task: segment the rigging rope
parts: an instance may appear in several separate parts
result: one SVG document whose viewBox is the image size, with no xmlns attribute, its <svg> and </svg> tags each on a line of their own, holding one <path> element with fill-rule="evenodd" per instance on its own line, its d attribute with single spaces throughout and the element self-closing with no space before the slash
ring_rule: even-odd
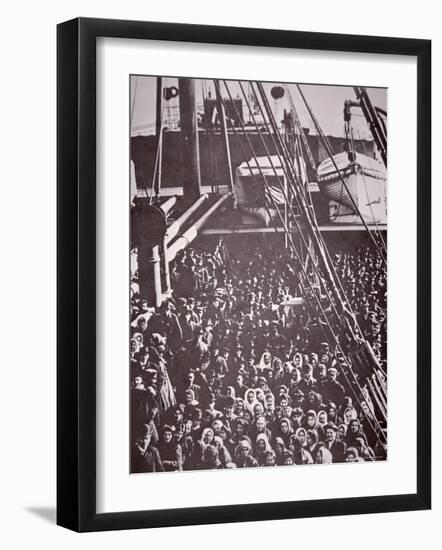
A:
<svg viewBox="0 0 442 550">
<path fill-rule="evenodd" d="M 346 358 L 340 345 L 339 340 L 330 324 L 320 301 L 308 278 L 308 274 L 304 270 L 303 266 L 289 230 L 285 224 L 284 219 L 270 191 L 266 176 L 263 172 L 243 125 L 241 128 L 248 142 L 259 171 L 263 179 L 266 190 L 266 194 L 270 199 L 274 208 L 278 215 L 286 233 L 289 237 L 292 249 L 296 256 L 301 269 L 304 273 L 306 282 L 309 284 L 312 295 L 316 300 L 319 307 L 332 335 L 339 353 L 341 354 L 343 360 L 347 365 L 354 379 L 352 383 L 345 372 L 341 367 L 341 370 L 347 382 L 357 401 L 361 403 L 359 396 L 352 385 L 357 386 L 362 396 L 364 395 L 362 389 L 353 372 L 351 366 Z M 315 317 L 317 313 L 312 305 L 307 290 L 298 274 L 299 283 L 311 309 Z M 384 435 L 376 416 L 374 419 L 378 426 L 379 432 L 375 428 L 374 430 L 380 443 L 383 444 L 379 436 L 380 432 Z M 328 341 L 330 336 L 325 331 L 323 326 L 320 322 L 320 327 L 323 331 Z M 252 176 L 253 172 L 247 160 L 247 156 L 245 158 Z M 228 87 L 225 83 L 229 96 L 231 97 Z M 240 140 L 239 142 L 244 156 L 244 152 Z M 238 138 L 235 128 L 233 129 L 236 137 Z M 340 363 L 337 357 L 336 358 L 339 365 Z M 371 421 L 369 422 L 373 429 Z"/>
</svg>

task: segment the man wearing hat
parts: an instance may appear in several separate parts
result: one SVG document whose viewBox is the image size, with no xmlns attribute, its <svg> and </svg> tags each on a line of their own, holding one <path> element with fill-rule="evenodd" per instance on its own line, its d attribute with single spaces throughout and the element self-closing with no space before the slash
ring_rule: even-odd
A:
<svg viewBox="0 0 442 550">
<path fill-rule="evenodd" d="M 334 367 L 330 367 L 327 372 L 328 378 L 327 382 L 324 383 L 322 387 L 322 393 L 323 403 L 327 404 L 330 402 L 334 403 L 339 407 L 343 402 L 345 396 L 345 392 L 344 388 L 337 380 L 337 369 Z"/>
<path fill-rule="evenodd" d="M 302 367 L 302 378 L 298 385 L 298 386 L 303 392 L 306 396 L 310 390 L 316 390 L 317 382 L 313 375 L 313 369 L 312 365 L 308 363 L 304 363 Z"/>
</svg>

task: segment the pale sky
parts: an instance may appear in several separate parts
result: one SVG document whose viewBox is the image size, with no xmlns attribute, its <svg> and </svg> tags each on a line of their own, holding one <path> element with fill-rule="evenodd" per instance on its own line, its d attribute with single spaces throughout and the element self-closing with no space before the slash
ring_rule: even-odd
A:
<svg viewBox="0 0 442 550">
<path fill-rule="evenodd" d="M 343 106 L 346 99 L 356 99 L 353 89 L 347 86 L 337 86 L 314 84 L 300 84 L 303 92 L 322 129 L 326 135 L 344 136 Z M 155 133 L 156 78 L 148 76 L 133 76 L 131 80 L 131 135 L 147 135 Z M 303 102 L 294 84 L 290 84 L 289 89 L 292 95 L 295 106 L 303 126 L 313 129 L 313 125 Z M 352 109 L 352 123 L 356 138 L 361 137 L 371 139 L 371 135 L 360 109 Z M 271 106 L 278 120 L 282 118 L 284 108 L 290 109 L 290 104 L 286 94 L 282 99 L 275 100 L 271 97 L 270 92 L 271 87 L 280 83 L 265 83 L 264 86 Z M 387 110 L 387 89 L 366 87 L 367 91 L 374 105 Z M 196 89 L 197 104 L 202 104 L 203 90 L 207 93 L 210 89 L 214 98 L 215 94 L 213 80 L 197 80 Z M 237 82 L 229 81 L 229 88 L 233 97 L 241 97 L 241 91 Z M 164 78 L 162 86 L 177 86 L 177 78 Z M 172 99 L 166 104 L 172 108 L 178 105 L 177 99 Z M 244 118 L 248 117 L 245 102 L 243 101 Z M 222 85 L 223 96 L 228 96 Z M 247 83 L 244 87 L 247 93 Z"/>
</svg>

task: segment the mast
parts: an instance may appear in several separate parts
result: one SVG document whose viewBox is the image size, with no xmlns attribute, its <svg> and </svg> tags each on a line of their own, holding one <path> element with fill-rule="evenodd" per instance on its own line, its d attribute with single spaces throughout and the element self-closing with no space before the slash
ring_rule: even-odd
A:
<svg viewBox="0 0 442 550">
<path fill-rule="evenodd" d="M 229 188 L 230 191 L 233 191 L 233 175 L 229 142 L 228 132 L 227 127 L 226 116 L 224 104 L 222 100 L 221 91 L 220 87 L 219 80 L 214 80 L 214 82 L 216 93 L 217 109 L 222 133 L 228 168 Z"/>
<path fill-rule="evenodd" d="M 195 83 L 194 79 L 188 78 L 178 78 L 179 94 L 179 102 L 182 156 L 183 161 L 182 166 L 183 192 L 185 200 L 190 203 L 199 198 L 201 194 L 201 187 L 200 164 L 199 150 L 198 129 L 196 113 Z"/>
<path fill-rule="evenodd" d="M 163 104 L 162 91 L 162 77 L 156 77 L 156 126 L 157 148 L 159 157 L 158 160 L 158 171 L 156 179 L 154 183 L 154 193 L 157 198 L 160 192 L 161 184 L 162 149 L 163 126 L 162 113 Z"/>
</svg>

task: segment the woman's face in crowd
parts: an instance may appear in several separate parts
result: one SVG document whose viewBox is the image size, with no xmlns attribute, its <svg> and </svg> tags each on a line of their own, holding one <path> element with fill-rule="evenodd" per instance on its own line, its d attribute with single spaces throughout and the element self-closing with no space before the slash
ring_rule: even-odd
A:
<svg viewBox="0 0 442 550">
<path fill-rule="evenodd" d="M 229 387 L 227 387 L 226 393 L 227 397 L 233 397 L 233 388 Z"/>
<path fill-rule="evenodd" d="M 298 432 L 298 434 L 297 438 L 299 442 L 302 446 L 304 446 L 306 442 L 306 432 L 303 430 L 302 430 Z"/>
<path fill-rule="evenodd" d="M 271 360 L 271 356 L 270 353 L 265 353 L 263 356 L 263 361 L 265 365 L 269 365 Z"/>
<path fill-rule="evenodd" d="M 267 454 L 265 460 L 265 466 L 274 466 L 275 464 L 275 460 L 272 454 Z"/>
<path fill-rule="evenodd" d="M 315 426 L 316 422 L 315 417 L 311 415 L 310 414 L 307 418 L 307 423 L 308 427 L 313 428 Z"/>
<path fill-rule="evenodd" d="M 264 432 L 266 427 L 264 418 L 260 417 L 259 417 L 256 422 L 256 428 L 258 432 Z"/>
<path fill-rule="evenodd" d="M 347 454 L 345 461 L 348 462 L 355 462 L 356 458 L 354 454 L 350 452 L 350 453 Z"/>
<path fill-rule="evenodd" d="M 357 433 L 359 429 L 359 425 L 357 421 L 356 420 L 352 420 L 350 423 L 349 427 L 352 433 Z"/>
<path fill-rule="evenodd" d="M 350 409 L 346 409 L 344 413 L 345 420 L 349 423 L 352 417 L 352 411 Z"/>
<path fill-rule="evenodd" d="M 243 402 L 241 401 L 236 401 L 234 409 L 235 413 L 239 415 L 243 413 L 242 412 L 244 408 Z"/>
<path fill-rule="evenodd" d="M 292 457 L 288 457 L 284 459 L 284 465 L 288 466 L 292 466 L 293 465 L 293 461 Z"/>
<path fill-rule="evenodd" d="M 173 435 L 171 431 L 165 431 L 163 435 L 163 439 L 165 443 L 170 443 L 172 440 Z"/>
<path fill-rule="evenodd" d="M 321 411 L 318 415 L 318 423 L 321 425 L 325 425 L 326 421 L 327 423 L 327 419 L 326 414 Z"/>
<path fill-rule="evenodd" d="M 287 434 L 289 431 L 289 427 L 288 422 L 282 422 L 281 425 L 281 431 L 283 434 Z"/>
<path fill-rule="evenodd" d="M 301 366 L 302 362 L 302 358 L 298 355 L 297 354 L 294 358 L 294 364 L 296 368 L 299 368 Z"/>
<path fill-rule="evenodd" d="M 204 436 L 204 443 L 208 444 L 212 441 L 213 437 L 213 433 L 211 431 L 207 431 L 205 435 Z"/>
<path fill-rule="evenodd" d="M 241 423 L 237 423 L 236 426 L 236 433 L 237 435 L 241 435 L 243 434 L 245 430 L 244 429 L 244 425 Z"/>
<path fill-rule="evenodd" d="M 264 413 L 264 409 L 261 403 L 259 403 L 255 405 L 254 410 L 254 415 L 257 416 Z"/>
<path fill-rule="evenodd" d="M 257 443 L 257 447 L 260 451 L 264 451 L 266 447 L 265 441 L 263 439 L 259 439 Z"/>
<path fill-rule="evenodd" d="M 130 345 L 131 352 L 135 352 L 137 349 L 138 345 L 136 341 L 135 340 L 131 340 Z"/>
<path fill-rule="evenodd" d="M 323 463 L 323 459 L 321 451 L 317 451 L 319 452 L 316 455 L 316 464 L 321 464 Z"/>
<path fill-rule="evenodd" d="M 338 428 L 337 434 L 337 438 L 340 440 L 342 440 L 345 436 L 345 430 L 342 426 Z"/>
<path fill-rule="evenodd" d="M 311 434 L 307 434 L 307 443 L 310 447 L 311 446 L 314 444 L 313 436 L 312 438 Z"/>
<path fill-rule="evenodd" d="M 212 428 L 215 434 L 220 434 L 222 427 L 222 423 L 218 421 L 214 421 L 212 425 Z"/>
<path fill-rule="evenodd" d="M 254 400 L 255 398 L 255 396 L 254 392 L 248 392 L 247 396 L 247 400 L 250 405 Z"/>
<path fill-rule="evenodd" d="M 279 442 L 274 445 L 275 452 L 279 455 L 282 454 L 284 448 L 282 444 Z"/>
</svg>

